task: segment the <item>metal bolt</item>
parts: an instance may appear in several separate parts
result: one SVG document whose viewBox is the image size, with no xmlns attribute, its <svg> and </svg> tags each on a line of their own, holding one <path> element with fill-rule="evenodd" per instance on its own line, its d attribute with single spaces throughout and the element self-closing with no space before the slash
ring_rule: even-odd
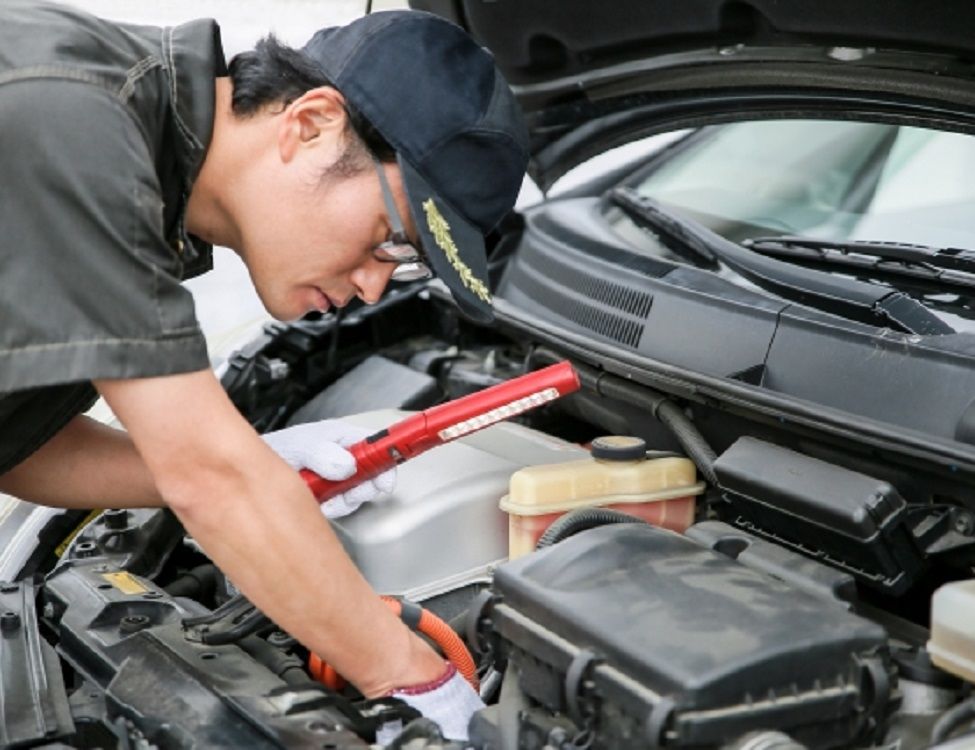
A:
<svg viewBox="0 0 975 750">
<path fill-rule="evenodd" d="M 290 367 L 288 363 L 283 360 L 276 358 L 267 360 L 268 371 L 271 381 L 277 381 L 285 379 L 290 375 Z"/>
<path fill-rule="evenodd" d="M 563 727 L 554 727 L 549 733 L 547 739 L 547 744 L 552 747 L 559 748 L 563 746 L 569 739 L 569 734 Z"/>
<path fill-rule="evenodd" d="M 307 729 L 313 732 L 320 733 L 325 733 L 329 731 L 329 726 L 325 723 L 321 721 L 310 721 L 306 726 Z"/>
<path fill-rule="evenodd" d="M 954 528 L 957 532 L 966 536 L 972 535 L 975 530 L 975 520 L 971 514 L 964 512 L 959 512 L 954 519 Z"/>
<path fill-rule="evenodd" d="M 268 642 L 272 645 L 280 647 L 291 645 L 296 642 L 291 636 L 282 631 L 275 631 L 267 637 Z"/>
<path fill-rule="evenodd" d="M 11 611 L 5 611 L 0 616 L 0 632 L 8 633 L 13 632 L 20 628 L 21 622 L 20 616 L 17 612 Z"/>
<path fill-rule="evenodd" d="M 148 627 L 151 623 L 150 618 L 144 615 L 129 615 L 121 618 L 119 626 L 120 632 L 124 634 L 132 634 Z"/>
<path fill-rule="evenodd" d="M 103 513 L 103 517 L 106 527 L 113 530 L 121 530 L 126 529 L 128 525 L 129 511 L 122 509 L 114 509 L 112 510 L 107 510 Z"/>
<path fill-rule="evenodd" d="M 97 545 L 93 542 L 84 542 L 77 545 L 75 549 L 75 552 L 78 557 L 91 557 L 98 554 L 98 550 Z"/>
</svg>

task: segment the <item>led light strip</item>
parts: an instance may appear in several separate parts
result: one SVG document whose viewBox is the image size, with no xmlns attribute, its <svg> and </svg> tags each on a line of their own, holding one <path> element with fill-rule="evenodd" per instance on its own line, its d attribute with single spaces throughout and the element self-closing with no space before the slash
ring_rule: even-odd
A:
<svg viewBox="0 0 975 750">
<path fill-rule="evenodd" d="M 438 435 L 441 440 L 449 441 L 517 415 L 559 398 L 560 394 L 556 388 L 552 387 L 530 395 L 461 422 L 439 431 Z"/>
</svg>

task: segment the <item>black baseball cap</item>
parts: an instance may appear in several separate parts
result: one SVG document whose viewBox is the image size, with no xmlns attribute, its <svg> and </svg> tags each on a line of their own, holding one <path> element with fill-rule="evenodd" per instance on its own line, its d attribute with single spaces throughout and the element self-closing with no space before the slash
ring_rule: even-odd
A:
<svg viewBox="0 0 975 750">
<path fill-rule="evenodd" d="M 322 29 L 304 46 L 304 52 L 320 66 L 324 74 L 395 149 L 411 211 L 425 252 L 435 273 L 445 282 L 461 309 L 474 319 L 487 323 L 493 319 L 484 238 L 514 205 L 527 166 L 528 138 L 519 106 L 489 52 L 477 44 L 463 29 L 442 18 L 422 11 L 385 11 L 364 16 L 345 26 Z"/>
</svg>

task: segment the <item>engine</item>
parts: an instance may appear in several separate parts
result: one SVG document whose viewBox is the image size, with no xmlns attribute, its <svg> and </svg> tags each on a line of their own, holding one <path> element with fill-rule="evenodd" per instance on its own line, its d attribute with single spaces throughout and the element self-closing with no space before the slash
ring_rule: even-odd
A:
<svg viewBox="0 0 975 750">
<path fill-rule="evenodd" d="M 972 717 L 969 682 L 931 662 L 926 617 L 912 596 L 946 580 L 928 580 L 939 549 L 961 549 L 967 538 L 953 522 L 923 525 L 892 484 L 740 432 L 713 452 L 696 425 L 708 417 L 580 366 L 589 393 L 457 440 L 399 466 L 396 492 L 333 524 L 342 543 L 374 588 L 436 617 L 469 650 L 486 708 L 472 719 L 470 744 L 477 749 L 684 748 L 691 750 L 787 750 L 955 748 L 949 738 Z M 40 576 L 0 587 L 4 746 L 37 746 L 61 740 L 78 747 L 455 747 L 396 699 L 365 700 L 242 597 L 166 510 L 112 511 L 49 523 L 39 538 L 64 542 L 49 558 L 32 561 Z M 493 384 L 546 359 L 546 352 L 501 341 L 478 341 L 461 348 L 425 335 L 363 345 L 358 361 L 336 373 L 328 359 L 335 321 L 279 328 L 227 366 L 223 384 L 258 429 L 337 416 L 370 428 L 386 427 L 404 413 Z M 630 473 L 604 493 L 597 510 L 583 508 L 592 439 L 611 432 L 641 439 L 609 442 Z M 939 663 L 965 662 L 965 636 L 940 640 Z M 543 516 L 528 541 L 513 547 L 514 531 Z M 524 498 L 544 495 L 551 506 L 529 512 Z M 943 608 L 955 628 L 963 605 L 954 600 Z"/>
</svg>

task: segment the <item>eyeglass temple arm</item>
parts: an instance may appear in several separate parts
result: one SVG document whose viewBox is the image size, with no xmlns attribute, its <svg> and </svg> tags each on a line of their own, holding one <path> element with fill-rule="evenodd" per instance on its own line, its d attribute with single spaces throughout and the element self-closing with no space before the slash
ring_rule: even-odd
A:
<svg viewBox="0 0 975 750">
<path fill-rule="evenodd" d="M 380 182 L 387 215 L 391 224 L 394 237 L 405 237 L 406 233 L 398 210 L 395 204 L 393 194 L 383 167 L 382 163 L 374 157 L 373 160 Z"/>
</svg>

